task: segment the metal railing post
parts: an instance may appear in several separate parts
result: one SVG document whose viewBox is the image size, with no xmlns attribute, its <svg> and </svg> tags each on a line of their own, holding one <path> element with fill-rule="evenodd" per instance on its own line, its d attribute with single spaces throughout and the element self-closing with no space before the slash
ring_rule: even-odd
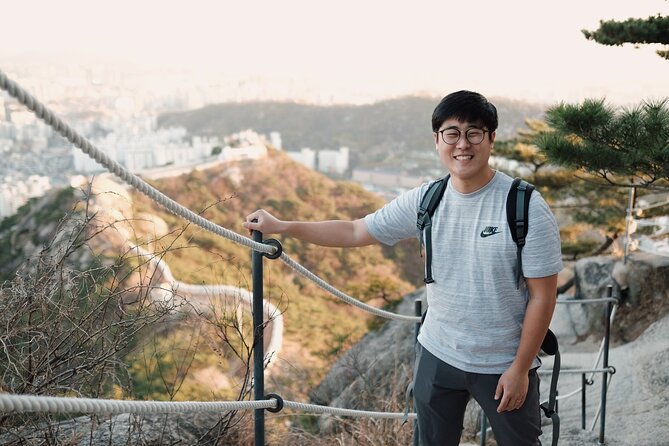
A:
<svg viewBox="0 0 669 446">
<path fill-rule="evenodd" d="M 599 442 L 601 445 L 605 444 L 605 429 L 606 407 L 608 376 L 609 371 L 603 371 L 602 376 L 601 411 Z M 605 334 L 603 356 L 603 368 L 608 370 L 609 364 L 608 362 L 610 341 L 610 320 L 612 309 L 612 302 L 608 301 L 606 304 L 605 319 Z M 612 287 L 610 284 L 607 288 L 607 297 L 612 298 Z"/>
<path fill-rule="evenodd" d="M 253 249 L 252 254 L 252 271 L 253 301 L 252 306 L 253 328 L 253 374 L 254 400 L 265 400 L 264 385 L 264 339 L 263 332 L 264 328 L 263 313 L 263 254 Z M 254 446 L 264 446 L 265 442 L 264 421 L 264 409 L 254 409 Z M 252 237 L 255 242 L 262 242 L 262 233 L 258 231 L 253 231 Z"/>
<path fill-rule="evenodd" d="M 556 395 L 554 411 L 557 412 L 559 412 L 559 392 L 560 391 L 556 390 L 555 395 Z"/>
<path fill-rule="evenodd" d="M 419 437 L 419 428 L 417 416 L 413 423 L 413 446 L 419 446 L 420 442 Z M 418 318 L 422 317 L 422 301 L 420 298 L 416 298 L 414 305 L 414 313 Z M 417 344 L 417 340 L 419 333 L 421 325 L 421 320 L 415 324 L 415 344 Z M 416 364 L 417 356 L 415 353 L 414 360 L 414 372 L 416 369 Z M 416 412 L 415 396 L 413 407 Z M 415 375 L 414 377 L 414 386 L 415 384 Z M 414 350 L 416 353 L 416 348 Z"/>
<path fill-rule="evenodd" d="M 583 430 L 587 429 L 586 428 L 586 387 L 587 383 L 586 378 L 586 374 L 582 372 L 581 377 L 581 425 Z"/>
<path fill-rule="evenodd" d="M 480 446 L 485 446 L 486 442 L 487 434 L 487 418 L 485 413 L 481 408 L 480 423 L 480 427 L 481 431 L 480 436 Z"/>
</svg>

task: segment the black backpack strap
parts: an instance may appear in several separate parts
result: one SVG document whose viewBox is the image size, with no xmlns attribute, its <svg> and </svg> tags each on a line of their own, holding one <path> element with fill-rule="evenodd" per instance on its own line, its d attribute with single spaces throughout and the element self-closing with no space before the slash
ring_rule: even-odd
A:
<svg viewBox="0 0 669 446">
<path fill-rule="evenodd" d="M 508 193 L 506 205 L 507 221 L 513 239 L 517 246 L 517 271 L 516 276 L 517 288 L 519 288 L 522 271 L 522 252 L 528 231 L 528 223 L 529 203 L 534 186 L 519 178 L 515 178 Z"/>
<path fill-rule="evenodd" d="M 424 281 L 426 284 L 434 282 L 432 275 L 431 265 L 432 255 L 432 240 L 431 235 L 432 217 L 443 195 L 450 177 L 450 174 L 442 178 L 433 182 L 423 196 L 419 208 L 417 215 L 417 226 L 419 233 L 419 237 L 421 248 L 424 244 L 426 250 L 425 271 Z M 422 237 L 425 232 L 425 238 Z"/>
<path fill-rule="evenodd" d="M 549 391 L 549 398 L 547 403 L 540 406 L 546 416 L 552 420 L 553 430 L 552 446 L 556 446 L 558 443 L 560 428 L 560 419 L 556 409 L 557 395 L 557 387 L 561 363 L 561 359 L 556 335 L 549 329 L 540 348 L 549 355 L 555 356 L 553 366 Z"/>
</svg>

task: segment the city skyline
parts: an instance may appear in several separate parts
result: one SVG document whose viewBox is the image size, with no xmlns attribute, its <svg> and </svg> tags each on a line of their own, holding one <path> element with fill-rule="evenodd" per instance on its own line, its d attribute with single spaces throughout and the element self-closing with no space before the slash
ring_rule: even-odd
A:
<svg viewBox="0 0 669 446">
<path fill-rule="evenodd" d="M 260 87 L 256 96 L 326 103 L 361 103 L 410 94 L 439 96 L 457 89 L 474 89 L 486 95 L 544 103 L 581 100 L 587 97 L 604 97 L 617 105 L 630 105 L 645 100 L 669 96 L 669 62 L 654 54 L 655 46 L 607 47 L 585 39 L 580 29 L 596 29 L 600 20 L 648 16 L 667 12 L 669 5 L 663 0 L 640 0 L 634 3 L 599 0 L 584 2 L 569 0 L 555 4 L 517 0 L 508 2 L 476 1 L 451 4 L 426 0 L 398 7 L 374 1 L 355 3 L 346 0 L 335 5 L 299 0 L 230 5 L 205 1 L 165 4 L 152 1 L 133 3 L 126 0 L 104 5 L 78 0 L 66 0 L 57 4 L 29 0 L 8 6 L 8 17 L 30 17 L 30 21 L 7 20 L 0 31 L 3 41 L 11 43 L 0 48 L 0 58 L 4 61 L 87 66 L 92 70 L 111 66 L 122 75 L 136 68 L 155 70 L 155 84 L 162 82 L 160 73 L 180 72 L 182 81 L 195 85 L 219 78 L 238 80 L 252 79 Z"/>
</svg>

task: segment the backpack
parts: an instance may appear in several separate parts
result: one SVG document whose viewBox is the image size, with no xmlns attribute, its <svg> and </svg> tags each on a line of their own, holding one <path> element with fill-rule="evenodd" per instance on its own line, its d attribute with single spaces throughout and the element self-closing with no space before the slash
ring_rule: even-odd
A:
<svg viewBox="0 0 669 446">
<path fill-rule="evenodd" d="M 528 231 L 528 221 L 529 203 L 534 186 L 519 178 L 515 178 L 508 192 L 506 203 L 507 222 L 513 239 L 517 247 L 517 264 L 516 283 L 519 288 L 522 271 L 522 251 Z M 433 283 L 431 259 L 432 259 L 432 239 L 431 235 L 432 217 L 445 191 L 450 178 L 450 174 L 432 183 L 422 198 L 417 215 L 417 227 L 419 231 L 419 239 L 421 247 L 425 246 L 425 271 L 424 280 L 426 284 Z M 552 444 L 556 446 L 559 436 L 559 418 L 556 407 L 557 384 L 560 367 L 560 356 L 557 338 L 549 328 L 540 349 L 550 356 L 555 356 L 548 399 L 547 403 L 540 404 L 545 416 L 552 420 L 553 428 L 553 439 Z"/>
</svg>

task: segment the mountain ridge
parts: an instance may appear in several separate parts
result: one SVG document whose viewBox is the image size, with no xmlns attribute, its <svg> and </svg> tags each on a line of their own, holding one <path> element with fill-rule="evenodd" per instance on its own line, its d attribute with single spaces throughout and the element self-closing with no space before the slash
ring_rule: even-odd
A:
<svg viewBox="0 0 669 446">
<path fill-rule="evenodd" d="M 190 134 L 208 136 L 224 136 L 250 128 L 260 133 L 280 132 L 284 148 L 288 150 L 298 150 L 304 147 L 315 149 L 336 149 L 342 146 L 349 147 L 353 165 L 371 165 L 389 156 L 423 151 L 432 148 L 431 114 L 441 98 L 418 96 L 407 96 L 364 105 L 337 105 L 327 106 L 280 102 L 254 102 L 217 104 L 190 111 L 162 114 L 158 119 L 158 126 L 184 126 Z M 545 106 L 516 100 L 494 99 L 498 111 L 500 125 L 497 132 L 500 140 L 514 137 L 518 129 L 524 127 L 525 119 L 542 117 Z"/>
</svg>

